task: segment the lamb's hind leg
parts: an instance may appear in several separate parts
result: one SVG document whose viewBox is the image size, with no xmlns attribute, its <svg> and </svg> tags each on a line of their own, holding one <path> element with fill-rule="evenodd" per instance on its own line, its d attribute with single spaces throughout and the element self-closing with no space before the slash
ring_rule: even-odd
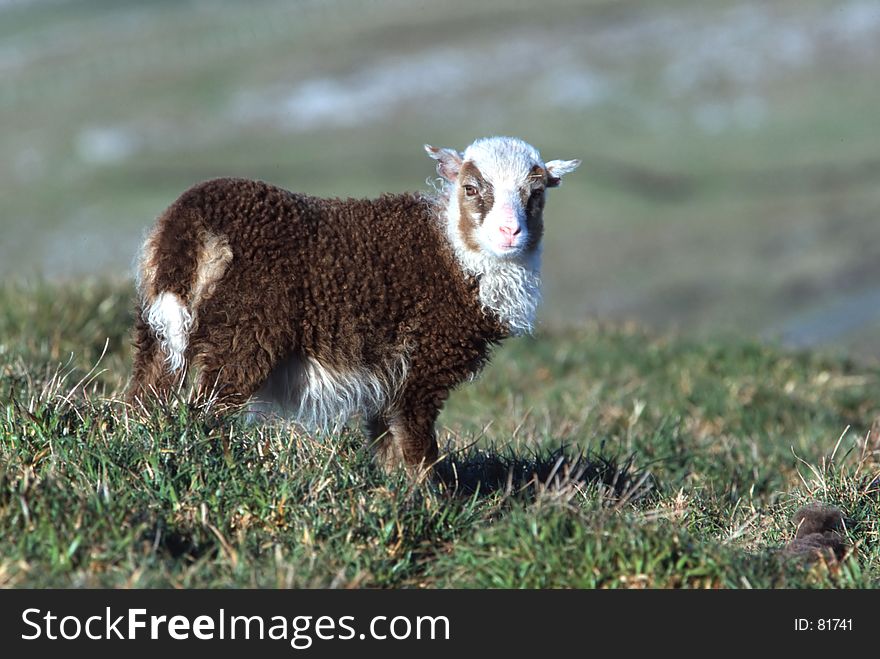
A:
<svg viewBox="0 0 880 659">
<path fill-rule="evenodd" d="M 198 371 L 196 385 L 199 398 L 208 401 L 221 409 L 235 407 L 245 404 L 266 381 L 284 351 L 280 346 L 269 345 L 264 337 L 257 336 L 256 331 L 248 332 L 240 328 L 235 329 L 219 323 L 205 322 L 193 333 L 189 354 Z"/>
<path fill-rule="evenodd" d="M 199 375 L 197 379 L 197 391 L 200 399 L 213 402 L 223 407 L 236 407 L 244 404 L 254 395 L 267 379 L 272 370 L 272 362 L 264 350 L 244 350 L 238 349 L 231 360 L 228 350 L 220 350 L 208 356 L 203 356 L 200 362 Z"/>
<path fill-rule="evenodd" d="M 154 397 L 167 398 L 179 384 L 184 376 L 183 370 L 175 372 L 171 369 L 168 358 L 155 335 L 154 331 L 144 319 L 141 313 L 137 313 L 135 324 L 133 346 L 133 367 L 132 378 L 127 393 L 127 398 L 131 403 L 142 402 Z"/>
</svg>

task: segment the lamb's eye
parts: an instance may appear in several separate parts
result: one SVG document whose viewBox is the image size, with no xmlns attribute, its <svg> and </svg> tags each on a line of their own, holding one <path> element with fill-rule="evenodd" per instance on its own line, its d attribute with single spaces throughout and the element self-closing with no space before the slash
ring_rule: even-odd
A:
<svg viewBox="0 0 880 659">
<path fill-rule="evenodd" d="M 476 187 L 472 185 L 464 185 L 463 188 L 466 196 L 471 197 L 475 196 L 479 193 Z"/>
</svg>

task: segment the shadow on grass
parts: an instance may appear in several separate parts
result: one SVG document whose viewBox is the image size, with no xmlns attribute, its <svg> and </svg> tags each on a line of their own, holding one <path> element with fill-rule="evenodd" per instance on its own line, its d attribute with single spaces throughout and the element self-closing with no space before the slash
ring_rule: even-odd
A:
<svg viewBox="0 0 880 659">
<path fill-rule="evenodd" d="M 472 448 L 462 452 L 452 452 L 435 466 L 435 477 L 443 489 L 454 495 L 472 496 L 477 493 L 485 495 L 501 492 L 505 494 L 534 498 L 548 494 L 567 495 L 590 492 L 597 493 L 610 505 L 621 505 L 646 498 L 656 490 L 656 483 L 651 473 L 634 467 L 634 455 L 624 458 L 608 457 L 592 452 L 569 454 L 564 447 L 543 453 L 536 451 L 524 455 L 509 449 L 503 452 Z"/>
</svg>

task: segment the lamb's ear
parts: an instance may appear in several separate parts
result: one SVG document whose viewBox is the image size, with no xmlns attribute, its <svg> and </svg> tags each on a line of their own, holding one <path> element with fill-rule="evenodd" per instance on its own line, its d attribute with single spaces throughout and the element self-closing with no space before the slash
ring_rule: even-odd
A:
<svg viewBox="0 0 880 659">
<path fill-rule="evenodd" d="M 440 148 L 425 144 L 424 147 L 429 156 L 438 161 L 437 168 L 438 174 L 447 181 L 452 182 L 456 180 L 462 164 L 462 156 L 455 150 L 448 148 Z"/>
<path fill-rule="evenodd" d="M 544 163 L 548 173 L 548 187 L 556 187 L 560 185 L 561 179 L 564 175 L 577 169 L 581 165 L 581 160 L 577 159 L 573 160 L 554 160 Z"/>
</svg>

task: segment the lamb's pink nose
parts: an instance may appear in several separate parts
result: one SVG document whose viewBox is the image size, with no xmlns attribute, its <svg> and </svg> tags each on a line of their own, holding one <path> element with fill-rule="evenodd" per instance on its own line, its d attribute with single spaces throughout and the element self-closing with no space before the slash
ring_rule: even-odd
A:
<svg viewBox="0 0 880 659">
<path fill-rule="evenodd" d="M 503 225 L 499 227 L 502 234 L 509 237 L 515 237 L 521 233 L 521 227 L 518 225 Z"/>
</svg>

